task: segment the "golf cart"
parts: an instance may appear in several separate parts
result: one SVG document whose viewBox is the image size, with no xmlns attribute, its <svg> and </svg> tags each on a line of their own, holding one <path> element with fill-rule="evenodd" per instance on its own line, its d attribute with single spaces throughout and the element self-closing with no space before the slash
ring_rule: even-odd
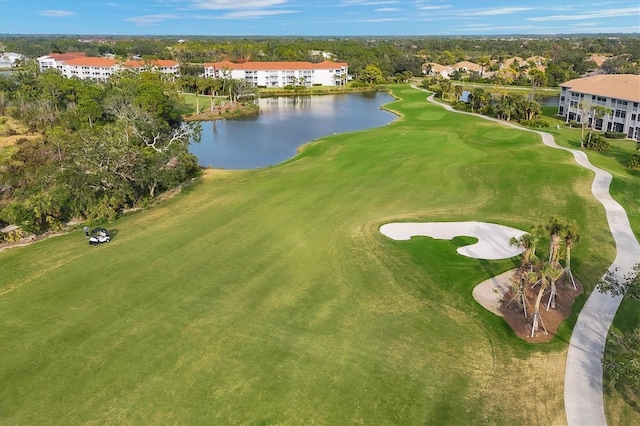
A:
<svg viewBox="0 0 640 426">
<path fill-rule="evenodd" d="M 106 243 L 110 241 L 110 235 L 108 230 L 104 228 L 99 227 L 93 229 L 89 235 L 89 244 L 93 245 L 97 245 L 102 243 Z"/>
</svg>

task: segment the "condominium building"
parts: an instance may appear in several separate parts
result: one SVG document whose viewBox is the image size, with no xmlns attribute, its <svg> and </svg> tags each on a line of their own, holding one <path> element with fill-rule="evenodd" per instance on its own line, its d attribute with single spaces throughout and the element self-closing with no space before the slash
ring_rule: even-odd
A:
<svg viewBox="0 0 640 426">
<path fill-rule="evenodd" d="M 63 62 L 61 73 L 68 78 L 75 77 L 82 79 L 89 79 L 101 81 L 105 81 L 113 74 L 121 69 L 121 67 L 117 60 L 113 59 L 98 57 L 77 57 Z"/>
<path fill-rule="evenodd" d="M 571 80 L 560 85 L 561 89 L 558 110 L 558 115 L 564 117 L 566 121 L 574 120 L 581 123 L 584 119 L 589 126 L 595 118 L 593 126 L 596 130 L 620 132 L 625 133 L 629 138 L 640 140 L 640 75 L 622 74 L 616 75 L 611 74 L 607 75 L 599 75 Z M 612 112 L 601 119 L 589 116 L 582 117 L 583 111 L 590 105 L 599 105 L 607 108 Z"/>
<path fill-rule="evenodd" d="M 253 62 L 235 63 L 227 61 L 212 63 L 204 63 L 204 77 L 240 79 L 249 82 L 255 86 L 272 87 L 283 87 L 289 85 L 300 85 L 309 87 L 314 85 L 331 86 L 341 86 L 346 84 L 348 77 L 348 63 L 325 61 L 319 63 L 301 62 Z"/>
<path fill-rule="evenodd" d="M 64 76 L 69 78 L 74 77 L 81 79 L 91 79 L 101 81 L 105 81 L 113 74 L 121 70 L 126 69 L 137 71 L 152 70 L 166 74 L 179 75 L 179 65 L 176 61 L 166 60 L 137 61 L 133 60 L 123 63 L 115 59 L 99 57 L 88 57 L 82 52 L 69 52 L 71 53 L 58 54 L 54 53 L 40 57 L 37 60 L 41 71 L 49 69 L 57 69 Z"/>
<path fill-rule="evenodd" d="M 63 68 L 65 61 L 76 58 L 81 57 L 86 57 L 86 54 L 83 52 L 69 52 L 67 53 L 53 53 L 37 58 L 40 70 L 44 71 L 48 69 L 58 69 L 61 73 Z"/>
</svg>

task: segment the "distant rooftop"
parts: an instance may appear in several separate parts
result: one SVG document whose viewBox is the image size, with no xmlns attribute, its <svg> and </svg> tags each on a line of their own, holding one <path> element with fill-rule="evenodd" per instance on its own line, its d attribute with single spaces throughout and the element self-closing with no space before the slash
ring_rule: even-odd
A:
<svg viewBox="0 0 640 426">
<path fill-rule="evenodd" d="M 253 62 L 235 63 L 228 61 L 221 61 L 223 62 L 209 63 L 204 63 L 205 68 L 213 67 L 219 69 L 226 68 L 232 70 L 281 70 L 320 69 L 329 69 L 345 67 L 349 64 L 340 62 L 323 61 L 319 63 L 301 62 Z"/>
</svg>

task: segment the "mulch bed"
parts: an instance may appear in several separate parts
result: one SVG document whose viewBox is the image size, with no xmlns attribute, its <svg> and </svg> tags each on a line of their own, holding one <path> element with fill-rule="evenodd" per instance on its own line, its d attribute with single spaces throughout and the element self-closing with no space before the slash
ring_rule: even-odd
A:
<svg viewBox="0 0 640 426">
<path fill-rule="evenodd" d="M 567 274 L 563 274 L 556 284 L 557 290 L 555 309 L 551 308 L 547 312 L 546 305 L 549 299 L 550 286 L 545 290 L 546 294 L 542 298 L 540 309 L 540 317 L 542 322 L 537 333 L 531 338 L 532 319 L 539 285 L 532 289 L 530 284 L 525 285 L 525 295 L 527 303 L 527 318 L 524 317 L 523 310 L 518 305 L 516 300 L 511 301 L 514 296 L 512 292 L 506 293 L 500 311 L 517 336 L 529 342 L 540 343 L 551 341 L 555 336 L 559 326 L 571 313 L 571 309 L 575 300 L 583 291 L 582 284 L 574 277 L 577 289 L 573 288 L 571 281 Z M 520 275 L 517 271 L 513 281 L 519 282 Z M 546 329 L 545 333 L 542 323 Z"/>
</svg>

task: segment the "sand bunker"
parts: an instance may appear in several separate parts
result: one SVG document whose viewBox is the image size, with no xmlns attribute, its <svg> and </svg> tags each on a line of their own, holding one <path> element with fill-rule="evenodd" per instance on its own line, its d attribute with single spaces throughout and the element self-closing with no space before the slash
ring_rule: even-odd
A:
<svg viewBox="0 0 640 426">
<path fill-rule="evenodd" d="M 522 249 L 509 245 L 512 237 L 518 238 L 527 232 L 513 228 L 496 224 L 481 222 L 429 222 L 419 223 L 407 222 L 405 223 L 389 223 L 380 227 L 380 232 L 391 239 L 398 240 L 408 240 L 414 236 L 426 236 L 438 239 L 446 239 L 450 240 L 458 236 L 470 236 L 478 239 L 478 243 L 458 248 L 457 252 L 464 256 L 481 259 L 494 260 L 511 258 L 522 253 Z"/>
<path fill-rule="evenodd" d="M 462 255 L 474 258 L 492 260 L 511 258 L 522 253 L 522 249 L 509 245 L 512 237 L 518 238 L 526 232 L 513 228 L 496 224 L 481 222 L 440 222 L 408 223 L 389 223 L 380 227 L 380 232 L 391 239 L 398 240 L 408 240 L 415 236 L 426 236 L 438 239 L 452 239 L 458 236 L 470 236 L 478 239 L 478 243 L 458 248 L 457 252 Z M 502 315 L 499 310 L 504 296 L 508 291 L 514 271 L 512 270 L 486 280 L 475 287 L 473 291 L 473 298 L 485 308 L 497 315 Z"/>
</svg>

